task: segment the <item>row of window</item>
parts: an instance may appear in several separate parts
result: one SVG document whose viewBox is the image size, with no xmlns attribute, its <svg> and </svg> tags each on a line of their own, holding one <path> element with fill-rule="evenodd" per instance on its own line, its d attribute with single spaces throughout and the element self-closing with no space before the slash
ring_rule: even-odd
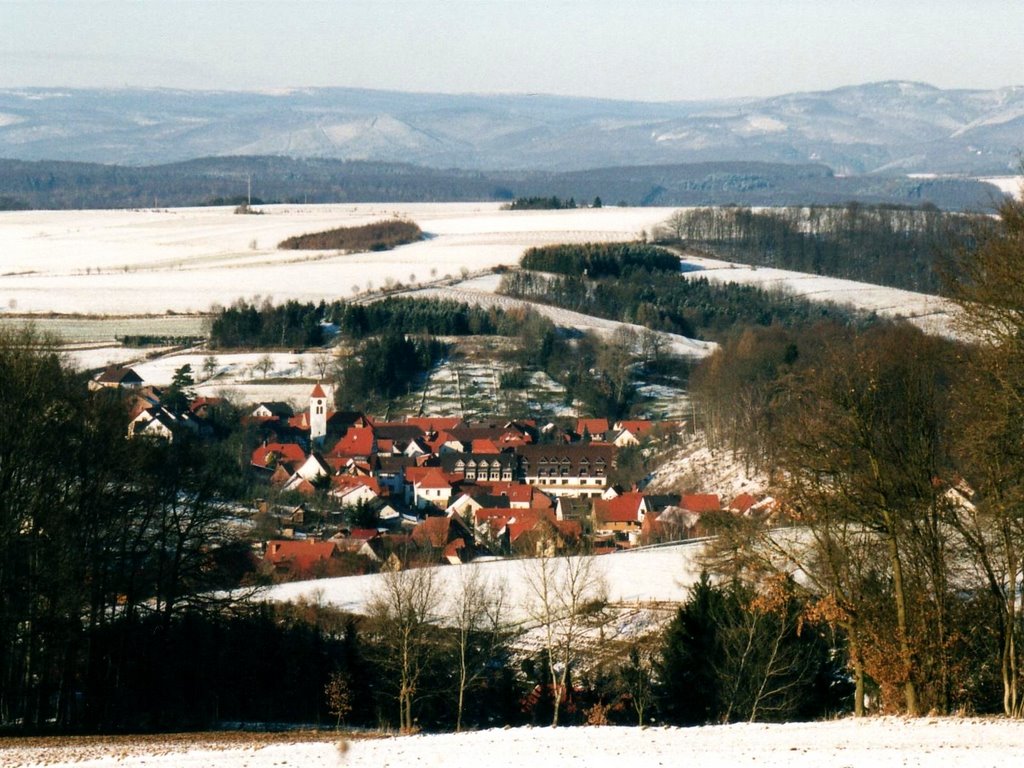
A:
<svg viewBox="0 0 1024 768">
<path fill-rule="evenodd" d="M 541 476 L 532 480 L 527 477 L 527 483 L 539 485 L 569 485 L 570 478 L 550 478 Z M 590 484 L 599 485 L 604 485 L 604 477 L 597 477 L 589 479 L 584 477 L 581 477 L 571 484 L 576 485 L 586 485 Z"/>
</svg>

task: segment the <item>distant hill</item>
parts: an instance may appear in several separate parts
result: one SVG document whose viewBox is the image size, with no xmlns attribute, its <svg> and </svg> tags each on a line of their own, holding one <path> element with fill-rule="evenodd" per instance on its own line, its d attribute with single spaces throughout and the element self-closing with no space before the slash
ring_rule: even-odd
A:
<svg viewBox="0 0 1024 768">
<path fill-rule="evenodd" d="M 620 167 L 568 172 L 444 170 L 397 163 L 255 156 L 196 159 L 187 162 L 141 167 L 46 161 L 0 160 L 0 209 L 34 208 L 75 209 L 238 204 L 245 201 L 250 182 L 254 201 L 292 203 L 510 201 L 515 197 L 556 196 L 586 204 L 598 196 L 607 204 L 670 206 L 697 205 L 782 205 L 841 204 L 852 200 L 917 206 L 928 202 L 944 209 L 989 209 L 1000 194 L 996 187 L 967 179 L 878 176 L 838 176 L 822 164 L 787 165 L 752 162 L 732 162 Z"/>
<path fill-rule="evenodd" d="M 923 173 L 997 175 L 1017 171 L 1024 140 L 1024 86 L 990 90 L 943 90 L 919 83 L 885 82 L 769 98 L 702 102 L 650 103 L 544 96 L 422 94 L 345 89 L 311 89 L 269 93 L 122 89 L 104 90 L 0 89 L 0 157 L 27 160 L 60 160 L 129 165 L 163 164 L 210 156 L 263 155 L 404 163 L 436 168 L 567 171 L 592 168 L 730 161 L 828 165 L 838 174 Z"/>
</svg>

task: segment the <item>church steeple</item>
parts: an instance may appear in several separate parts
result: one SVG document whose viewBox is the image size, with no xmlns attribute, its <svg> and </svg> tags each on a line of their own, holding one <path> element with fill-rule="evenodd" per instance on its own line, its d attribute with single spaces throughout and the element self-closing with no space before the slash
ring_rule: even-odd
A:
<svg viewBox="0 0 1024 768">
<path fill-rule="evenodd" d="M 327 396 L 319 382 L 318 382 L 311 393 L 309 411 L 310 437 L 311 443 L 320 443 L 326 435 L 327 429 Z"/>
</svg>

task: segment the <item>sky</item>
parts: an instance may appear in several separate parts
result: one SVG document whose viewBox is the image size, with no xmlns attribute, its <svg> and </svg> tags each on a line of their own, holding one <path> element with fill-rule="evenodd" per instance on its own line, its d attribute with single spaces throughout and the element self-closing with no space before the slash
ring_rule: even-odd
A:
<svg viewBox="0 0 1024 768">
<path fill-rule="evenodd" d="M 330 86 L 447 93 L 536 93 L 650 101 L 678 101 L 773 95 L 884 80 L 915 80 L 946 88 L 992 88 L 1024 84 L 1021 52 L 1024 39 L 1024 2 L 1017 0 L 518 0 L 85 0 L 0 0 L 0 87 L 161 87 L 212 90 L 262 90 Z"/>
</svg>

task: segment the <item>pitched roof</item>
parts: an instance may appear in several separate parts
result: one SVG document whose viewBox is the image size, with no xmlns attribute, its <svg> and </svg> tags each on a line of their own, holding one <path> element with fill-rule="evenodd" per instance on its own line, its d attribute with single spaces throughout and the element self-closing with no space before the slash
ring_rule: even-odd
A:
<svg viewBox="0 0 1024 768">
<path fill-rule="evenodd" d="M 96 379 L 97 382 L 109 384 L 141 384 L 143 380 L 132 368 L 120 365 L 110 365 Z"/>
<path fill-rule="evenodd" d="M 480 454 L 498 454 L 502 452 L 495 444 L 493 440 L 485 438 L 480 439 L 474 439 L 471 444 L 471 453 Z"/>
<path fill-rule="evenodd" d="M 418 427 L 423 433 L 447 431 L 463 424 L 463 419 L 456 417 L 407 417 L 405 421 L 406 424 Z"/>
<path fill-rule="evenodd" d="M 273 540 L 268 542 L 264 556 L 264 560 L 271 563 L 276 567 L 285 567 L 289 570 L 296 573 L 308 572 L 319 562 L 326 561 L 336 554 L 336 546 L 332 541 L 306 540 Z"/>
<path fill-rule="evenodd" d="M 685 510 L 699 513 L 717 511 L 721 509 L 720 497 L 716 494 L 685 494 L 680 501 L 679 506 Z"/>
<path fill-rule="evenodd" d="M 641 510 L 646 511 L 647 507 L 643 494 L 631 490 L 610 500 L 594 499 L 594 510 L 597 521 L 605 523 L 624 523 L 629 522 L 640 523 L 642 518 Z"/>
<path fill-rule="evenodd" d="M 302 447 L 294 443 L 287 443 L 271 442 L 254 449 L 251 455 L 251 463 L 256 466 L 265 467 L 269 466 L 271 457 L 276 457 L 278 464 L 281 460 L 300 463 L 306 461 L 306 455 Z"/>
<path fill-rule="evenodd" d="M 416 526 L 411 533 L 412 540 L 419 546 L 430 546 L 436 548 L 442 548 L 447 544 L 452 518 L 447 516 L 428 517 Z"/>
<path fill-rule="evenodd" d="M 419 489 L 450 489 L 456 480 L 454 476 L 446 474 L 439 467 L 428 467 L 424 473 L 414 483 Z"/>
<path fill-rule="evenodd" d="M 322 388 L 321 384 L 318 382 L 315 386 L 310 395 L 311 398 L 321 398 L 326 399 L 327 395 Z"/>
<path fill-rule="evenodd" d="M 731 500 L 727 508 L 731 511 L 741 513 L 745 513 L 757 503 L 757 499 L 752 495 L 748 493 L 741 493 Z"/>
<path fill-rule="evenodd" d="M 359 475 L 336 475 L 331 478 L 331 490 L 334 495 L 347 490 L 353 490 L 363 487 L 367 488 L 378 496 L 381 496 L 381 489 L 379 484 L 375 478 Z"/>
<path fill-rule="evenodd" d="M 350 427 L 345 433 L 335 444 L 330 453 L 333 457 L 350 456 L 368 456 L 373 453 L 374 439 L 374 430 L 369 427 Z"/>
<path fill-rule="evenodd" d="M 648 420 L 625 420 L 617 423 L 617 429 L 628 431 L 635 436 L 639 436 L 651 431 L 656 426 L 655 422 Z"/>
<path fill-rule="evenodd" d="M 576 433 L 582 436 L 585 432 L 592 436 L 603 436 L 610 428 L 608 420 L 604 418 L 582 418 L 577 421 Z"/>
</svg>

